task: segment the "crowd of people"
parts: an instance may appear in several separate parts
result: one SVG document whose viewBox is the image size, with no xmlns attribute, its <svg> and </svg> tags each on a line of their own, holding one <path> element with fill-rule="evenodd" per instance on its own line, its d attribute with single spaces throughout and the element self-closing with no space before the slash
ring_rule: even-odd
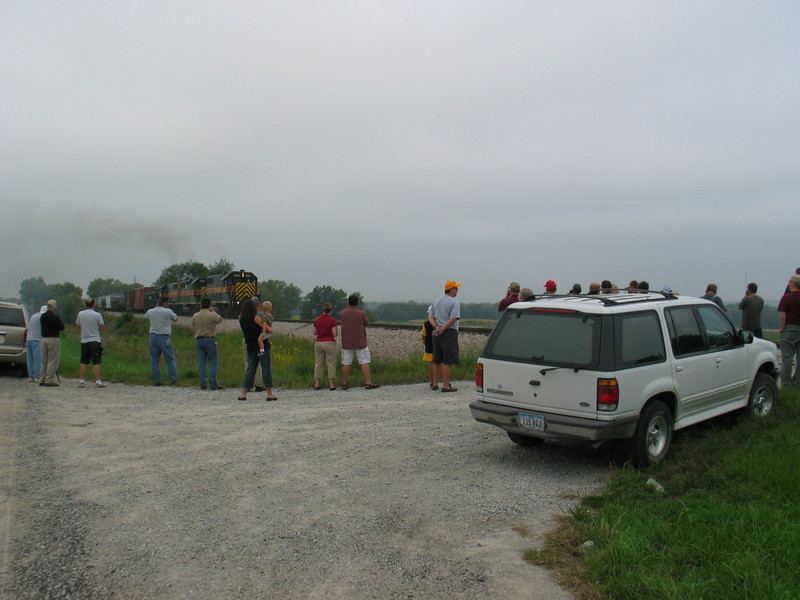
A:
<svg viewBox="0 0 800 600">
<path fill-rule="evenodd" d="M 360 298 L 355 293 L 348 298 L 348 307 L 341 312 L 339 324 L 333 316 L 331 303 L 323 304 L 321 313 L 313 322 L 315 333 L 315 360 L 313 389 L 320 390 L 326 374 L 329 391 L 337 390 L 336 368 L 339 349 L 337 338 L 341 337 L 341 390 L 348 390 L 352 363 L 357 360 L 367 391 L 381 386 L 372 382 L 371 357 L 367 340 L 368 315 L 358 306 Z M 457 296 L 461 284 L 449 279 L 444 285 L 444 293 L 432 302 L 422 327 L 423 361 L 428 363 L 429 388 L 444 393 L 458 391 L 451 383 L 452 369 L 459 361 L 458 331 L 461 314 Z M 273 332 L 272 304 L 254 297 L 242 305 L 239 322 L 242 331 L 245 370 L 243 387 L 238 399 L 244 402 L 251 390 L 266 391 L 266 401 L 274 401 L 270 338 Z M 30 318 L 27 341 L 29 379 L 47 387 L 59 386 L 60 336 L 65 327 L 57 313 L 57 301 L 51 300 Z M 778 306 L 780 323 L 781 383 L 800 389 L 800 266 L 790 278 Z M 223 319 L 214 310 L 209 299 L 203 298 L 199 311 L 191 317 L 198 359 L 198 374 L 201 389 L 221 390 L 218 380 L 218 354 L 216 342 L 216 327 Z M 171 340 L 172 325 L 179 318 L 164 298 L 160 305 L 147 311 L 145 316 L 149 321 L 149 350 L 153 385 L 161 386 L 160 360 L 164 357 L 171 386 L 178 380 L 176 359 Z M 89 298 L 75 320 L 81 334 L 79 386 L 84 388 L 87 368 L 91 364 L 96 387 L 107 387 L 99 375 L 103 352 L 101 333 L 104 329 L 103 317 L 95 308 L 94 300 Z M 761 316 L 765 301 L 758 294 L 758 284 L 750 282 L 738 306 L 741 311 L 741 328 L 763 338 Z M 625 288 L 618 288 L 608 280 L 590 283 L 587 295 L 649 292 L 649 282 L 632 280 Z M 513 281 L 496 307 L 501 313 L 512 304 L 531 298 L 535 293 Z M 708 283 L 703 297 L 727 311 L 716 284 Z M 543 294 L 557 294 L 558 288 L 555 280 L 546 280 Z M 577 283 L 570 288 L 568 295 L 580 295 L 583 287 Z M 664 287 L 660 292 L 666 295 L 675 294 L 670 287 Z"/>
<path fill-rule="evenodd" d="M 790 278 L 778 306 L 780 334 L 781 364 L 780 383 L 800 390 L 800 266 Z M 762 314 L 765 303 L 762 297 L 758 295 L 758 284 L 750 281 L 738 306 L 741 311 L 741 329 L 752 332 L 758 338 L 763 338 Z M 608 280 L 590 283 L 588 294 L 645 293 L 651 291 L 648 281 L 631 280 L 627 287 L 619 288 Z M 498 302 L 497 311 L 502 312 L 511 304 L 529 299 L 535 294 L 528 288 L 523 288 L 515 281 L 509 284 L 505 296 Z M 701 297 L 718 305 L 722 311 L 727 312 L 726 304 L 718 294 L 718 286 L 714 283 L 709 283 Z M 556 281 L 548 280 L 544 285 L 544 294 L 557 294 Z M 581 295 L 582 285 L 576 282 L 567 295 Z M 659 291 L 666 295 L 677 295 L 668 285 Z"/>
</svg>

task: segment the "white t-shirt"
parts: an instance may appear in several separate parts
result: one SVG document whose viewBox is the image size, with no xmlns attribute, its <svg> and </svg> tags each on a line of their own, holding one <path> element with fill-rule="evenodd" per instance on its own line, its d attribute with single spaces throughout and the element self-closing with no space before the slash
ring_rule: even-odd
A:
<svg viewBox="0 0 800 600">
<path fill-rule="evenodd" d="M 100 328 L 104 323 L 102 315 L 93 309 L 87 309 L 78 313 L 76 320 L 76 325 L 80 326 L 81 334 L 81 343 L 94 342 L 101 342 Z"/>
</svg>

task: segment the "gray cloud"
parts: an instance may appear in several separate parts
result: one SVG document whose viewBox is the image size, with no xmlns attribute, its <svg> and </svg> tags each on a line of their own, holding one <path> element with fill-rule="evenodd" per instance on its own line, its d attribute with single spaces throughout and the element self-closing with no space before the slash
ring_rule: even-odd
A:
<svg viewBox="0 0 800 600">
<path fill-rule="evenodd" d="M 536 290 L 548 279 L 574 281 L 642 279 L 700 295 L 709 279 L 717 281 L 724 298 L 737 296 L 748 278 L 759 280 L 766 297 L 776 297 L 797 262 L 780 242 L 780 226 L 800 205 L 796 107 L 800 98 L 796 3 L 641 3 L 467 2 L 231 4 L 163 2 L 132 5 L 46 2 L 9 4 L 0 27 L 1 126 L 0 193 L 4 204 L 18 208 L 0 222 L 3 248 L 20 248 L 13 261 L 3 258 L 0 295 L 15 295 L 22 279 L 42 273 L 48 282 L 71 280 L 83 286 L 97 276 L 149 282 L 172 262 L 226 258 L 266 279 L 285 279 L 308 291 L 319 283 L 363 292 L 369 300 L 430 299 L 448 278 L 464 280 L 463 301 L 491 301 L 514 279 Z"/>
</svg>

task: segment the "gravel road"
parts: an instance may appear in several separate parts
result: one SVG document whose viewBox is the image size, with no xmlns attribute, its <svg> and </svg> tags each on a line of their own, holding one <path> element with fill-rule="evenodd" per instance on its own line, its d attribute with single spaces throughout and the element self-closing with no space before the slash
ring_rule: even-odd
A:
<svg viewBox="0 0 800 600">
<path fill-rule="evenodd" d="M 183 388 L 112 385 L 105 389 L 78 388 L 76 380 L 63 380 L 59 388 L 45 388 L 5 374 L 0 380 L 0 599 L 36 599 L 347 599 L 570 599 L 545 570 L 524 563 L 520 554 L 553 526 L 552 516 L 607 480 L 607 458 L 580 444 L 550 442 L 537 449 L 522 449 L 509 442 L 503 431 L 473 422 L 467 405 L 473 396 L 472 382 L 458 382 L 459 393 L 433 393 L 424 385 L 384 386 L 376 390 L 276 390 L 279 402 L 236 401 L 236 390 L 210 391 Z"/>
</svg>

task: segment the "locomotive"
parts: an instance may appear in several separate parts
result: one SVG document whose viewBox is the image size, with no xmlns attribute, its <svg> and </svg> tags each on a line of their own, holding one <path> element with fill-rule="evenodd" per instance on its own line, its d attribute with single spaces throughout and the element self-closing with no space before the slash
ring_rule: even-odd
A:
<svg viewBox="0 0 800 600">
<path fill-rule="evenodd" d="M 226 317 L 237 317 L 240 311 L 241 302 L 249 299 L 256 295 L 258 286 L 257 276 L 250 272 L 238 270 L 174 282 L 158 287 L 145 287 L 129 290 L 125 295 L 125 310 L 133 312 L 143 312 L 157 305 L 162 299 L 166 299 L 172 309 L 179 315 L 192 315 L 200 309 L 201 300 L 206 297 L 210 299 L 212 305 L 217 312 Z"/>
</svg>

